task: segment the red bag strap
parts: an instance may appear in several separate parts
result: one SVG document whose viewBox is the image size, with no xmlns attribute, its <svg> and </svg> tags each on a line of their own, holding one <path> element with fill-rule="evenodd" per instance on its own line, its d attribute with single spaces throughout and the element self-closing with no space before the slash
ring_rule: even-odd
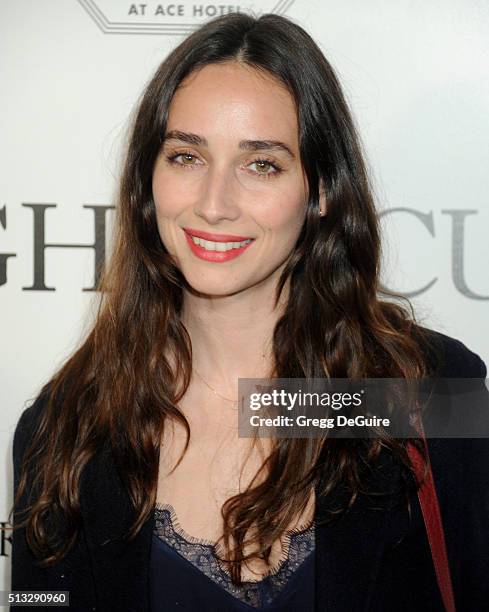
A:
<svg viewBox="0 0 489 612">
<path fill-rule="evenodd" d="M 442 520 L 429 458 L 428 447 L 420 417 L 414 424 L 424 442 L 425 449 L 428 459 L 428 472 L 426 478 L 418 491 L 418 496 L 426 529 L 437 579 L 446 612 L 455 612 L 455 606 L 453 590 L 449 567 Z M 421 453 L 412 443 L 407 443 L 407 450 L 419 482 L 423 475 L 425 463 Z"/>
</svg>

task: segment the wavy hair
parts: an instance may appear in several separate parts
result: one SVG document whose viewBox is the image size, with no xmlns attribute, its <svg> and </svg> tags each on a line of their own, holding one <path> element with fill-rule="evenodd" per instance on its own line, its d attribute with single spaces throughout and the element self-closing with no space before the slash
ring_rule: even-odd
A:
<svg viewBox="0 0 489 612">
<path fill-rule="evenodd" d="M 276 304 L 286 280 L 290 277 L 290 295 L 273 332 L 273 372 L 280 378 L 356 378 L 371 377 L 416 378 L 426 376 L 429 367 L 422 348 L 423 334 L 408 299 L 383 289 L 379 281 L 381 257 L 380 224 L 359 137 L 336 74 L 313 39 L 303 28 L 284 16 L 231 13 L 207 22 L 180 43 L 162 62 L 144 90 L 132 118 L 117 196 L 114 242 L 99 283 L 100 301 L 95 322 L 79 346 L 41 389 L 48 399 L 25 457 L 13 508 L 29 488 L 32 494 L 25 509 L 26 517 L 13 528 L 25 527 L 27 541 L 44 567 L 56 563 L 72 548 L 81 528 L 80 481 L 86 465 L 106 442 L 110 443 L 114 461 L 135 511 L 135 520 L 126 538 L 133 539 L 151 513 L 156 499 L 160 442 L 167 419 L 177 419 L 187 430 L 187 450 L 191 428 L 177 405 L 191 381 L 192 345 L 180 317 L 185 279 L 160 239 L 152 191 L 152 172 L 163 141 L 170 103 L 178 86 L 187 75 L 208 64 L 237 61 L 273 76 L 290 91 L 297 108 L 301 162 L 308 179 L 309 195 L 304 225 L 277 286 Z M 254 556 L 268 561 L 272 544 L 306 506 L 312 487 L 319 486 L 325 500 L 340 488 L 348 493 L 343 506 L 329 509 L 324 520 L 337 518 L 362 494 L 367 478 L 383 448 L 389 451 L 401 465 L 407 492 L 417 486 L 404 441 L 386 436 L 367 439 L 274 439 L 272 451 L 246 490 L 228 499 L 222 508 L 227 557 L 234 582 L 240 584 L 242 562 Z M 322 179 L 328 204 L 326 217 L 319 217 L 319 193 Z M 62 520 L 68 527 L 62 538 L 51 527 Z M 164 355 L 169 351 L 175 356 L 175 369 Z M 253 544 L 255 549 L 246 556 L 243 547 Z M 413 440 L 423 454 L 424 450 L 419 440 Z"/>
</svg>

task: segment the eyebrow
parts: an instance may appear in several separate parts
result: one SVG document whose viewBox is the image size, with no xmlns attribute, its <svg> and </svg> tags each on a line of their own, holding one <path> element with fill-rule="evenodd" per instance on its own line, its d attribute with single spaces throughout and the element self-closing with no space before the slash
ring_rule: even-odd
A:
<svg viewBox="0 0 489 612">
<path fill-rule="evenodd" d="M 263 150 L 274 150 L 284 152 L 294 160 L 295 156 L 289 147 L 283 142 L 276 140 L 242 140 L 238 143 L 238 147 L 242 150 L 252 151 Z M 163 139 L 163 143 L 169 140 L 179 140 L 193 145 L 208 146 L 208 141 L 204 138 L 196 134 L 185 132 L 178 130 L 173 130 L 166 133 Z"/>
</svg>

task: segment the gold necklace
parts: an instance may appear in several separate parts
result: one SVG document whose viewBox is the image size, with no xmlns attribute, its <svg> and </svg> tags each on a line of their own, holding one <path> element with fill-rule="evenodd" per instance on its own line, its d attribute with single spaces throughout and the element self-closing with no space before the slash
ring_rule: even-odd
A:
<svg viewBox="0 0 489 612">
<path fill-rule="evenodd" d="M 216 391 L 202 376 L 193 366 L 192 368 L 193 370 L 199 377 L 210 390 L 217 396 L 233 404 L 233 406 L 238 404 L 238 400 L 233 400 L 224 396 Z"/>
<path fill-rule="evenodd" d="M 209 389 L 217 396 L 227 401 L 232 403 L 233 405 L 234 406 L 238 404 L 238 400 L 233 400 L 224 396 L 215 390 L 202 376 L 192 365 L 193 372 L 194 371 Z M 262 353 L 262 357 L 266 357 L 265 353 L 266 352 Z M 266 348 L 267 348 L 271 341 L 271 339 L 267 344 Z M 237 408 L 233 408 L 234 410 L 238 410 L 237 406 Z"/>
</svg>

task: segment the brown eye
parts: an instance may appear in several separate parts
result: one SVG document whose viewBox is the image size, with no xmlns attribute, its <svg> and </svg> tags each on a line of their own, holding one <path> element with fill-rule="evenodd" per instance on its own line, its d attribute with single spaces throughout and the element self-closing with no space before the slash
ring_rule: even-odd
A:
<svg viewBox="0 0 489 612">
<path fill-rule="evenodd" d="M 282 167 L 278 163 L 265 159 L 255 159 L 250 166 L 256 165 L 257 170 L 253 171 L 261 178 L 271 178 L 279 175 L 282 171 Z"/>
<path fill-rule="evenodd" d="M 261 170 L 265 169 L 266 170 L 270 168 L 272 163 L 265 160 L 261 160 L 261 161 L 254 162 L 257 164 L 257 168 L 258 168 Z"/>
<path fill-rule="evenodd" d="M 187 154 L 181 154 L 175 157 L 182 157 L 182 161 L 184 161 L 184 164 L 182 165 L 194 165 L 191 163 L 186 163 L 193 160 L 195 160 L 195 156 L 189 153 L 185 153 Z"/>
<path fill-rule="evenodd" d="M 169 163 L 178 166 L 185 166 L 189 168 L 198 165 L 194 163 L 197 159 L 196 156 L 189 152 L 182 153 L 178 153 L 173 155 L 167 155 L 166 158 Z M 178 158 L 182 158 L 182 161 L 178 161 Z"/>
</svg>

